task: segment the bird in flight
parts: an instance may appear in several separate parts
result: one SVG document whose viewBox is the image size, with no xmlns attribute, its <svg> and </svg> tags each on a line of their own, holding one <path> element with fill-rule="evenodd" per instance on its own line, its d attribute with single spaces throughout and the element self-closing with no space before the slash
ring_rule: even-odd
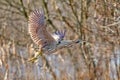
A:
<svg viewBox="0 0 120 80">
<path fill-rule="evenodd" d="M 48 26 L 45 24 L 45 20 L 44 11 L 42 10 L 35 10 L 30 14 L 28 24 L 28 30 L 31 37 L 31 38 L 35 44 L 39 46 L 39 54 L 36 54 L 38 55 L 34 57 L 29 60 L 30 61 L 34 61 L 39 58 L 37 57 L 39 56 L 43 53 L 46 54 L 50 54 L 55 52 L 60 49 L 71 46 L 72 45 L 76 43 L 82 42 L 79 40 L 64 40 L 65 35 L 66 31 L 67 30 L 60 31 L 56 31 L 53 35 L 48 32 L 46 28 Z"/>
</svg>

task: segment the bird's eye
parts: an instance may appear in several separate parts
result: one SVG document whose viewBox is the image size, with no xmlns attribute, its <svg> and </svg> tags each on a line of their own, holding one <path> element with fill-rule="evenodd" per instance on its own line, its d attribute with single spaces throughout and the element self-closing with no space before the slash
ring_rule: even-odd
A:
<svg viewBox="0 0 120 80">
<path fill-rule="evenodd" d="M 59 40 L 58 45 L 61 43 Z"/>
<path fill-rule="evenodd" d="M 60 44 L 62 42 L 59 41 L 58 43 Z"/>
</svg>

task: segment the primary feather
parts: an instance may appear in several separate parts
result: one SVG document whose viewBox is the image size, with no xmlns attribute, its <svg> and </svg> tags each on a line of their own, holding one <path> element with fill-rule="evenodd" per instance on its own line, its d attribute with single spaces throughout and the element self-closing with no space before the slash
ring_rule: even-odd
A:
<svg viewBox="0 0 120 80">
<path fill-rule="evenodd" d="M 36 10 L 30 14 L 29 19 L 29 32 L 31 37 L 35 44 L 39 45 L 39 46 L 43 47 L 50 44 L 54 43 L 56 41 L 54 39 L 46 29 L 46 25 L 44 19 L 44 12 L 39 10 Z"/>
</svg>

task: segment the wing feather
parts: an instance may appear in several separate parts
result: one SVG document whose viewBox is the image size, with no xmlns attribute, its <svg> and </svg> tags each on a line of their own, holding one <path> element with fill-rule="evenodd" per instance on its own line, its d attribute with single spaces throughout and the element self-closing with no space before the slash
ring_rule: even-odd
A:
<svg viewBox="0 0 120 80">
<path fill-rule="evenodd" d="M 31 37 L 35 44 L 44 46 L 49 44 L 55 41 L 54 39 L 49 33 L 46 29 L 46 26 L 44 20 L 44 12 L 41 10 L 42 11 L 38 10 L 34 10 L 36 11 L 32 11 L 34 12 L 30 14 L 29 19 L 29 33 Z"/>
</svg>

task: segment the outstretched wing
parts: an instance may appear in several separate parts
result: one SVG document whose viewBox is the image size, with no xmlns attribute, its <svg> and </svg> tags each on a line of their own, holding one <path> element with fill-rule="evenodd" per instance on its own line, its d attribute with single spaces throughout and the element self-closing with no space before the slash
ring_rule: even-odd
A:
<svg viewBox="0 0 120 80">
<path fill-rule="evenodd" d="M 60 42 L 64 39 L 66 31 L 67 30 L 60 30 L 56 31 L 53 35 L 54 39 L 58 42 Z"/>
<path fill-rule="evenodd" d="M 36 10 L 32 12 L 29 17 L 29 32 L 31 37 L 35 44 L 36 44 L 43 47 L 43 46 L 48 45 L 51 43 L 55 42 L 54 38 L 52 37 L 46 29 L 46 26 L 44 20 L 44 12 L 39 10 Z"/>
</svg>

